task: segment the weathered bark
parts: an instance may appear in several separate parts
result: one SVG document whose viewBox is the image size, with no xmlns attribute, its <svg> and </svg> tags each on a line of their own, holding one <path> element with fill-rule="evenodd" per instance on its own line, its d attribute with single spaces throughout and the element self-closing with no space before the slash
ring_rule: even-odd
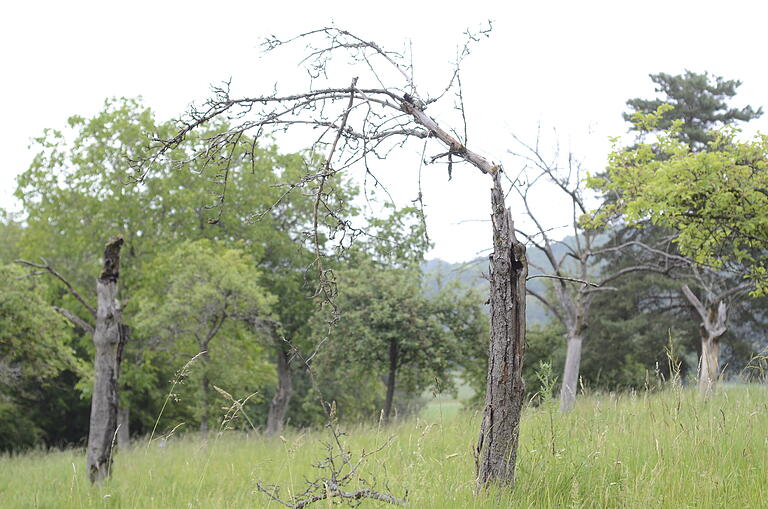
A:
<svg viewBox="0 0 768 509">
<path fill-rule="evenodd" d="M 720 374 L 719 367 L 719 337 L 713 337 L 706 333 L 702 327 L 701 353 L 699 379 L 699 388 L 702 394 L 707 395 L 711 394 L 715 389 Z"/>
<path fill-rule="evenodd" d="M 266 434 L 271 435 L 275 435 L 281 433 L 283 429 L 288 408 L 289 403 L 293 392 L 292 375 L 290 365 L 290 352 L 282 347 L 278 347 L 277 365 L 278 383 L 276 392 L 271 402 L 267 418 Z"/>
<path fill-rule="evenodd" d="M 121 405 L 118 408 L 118 413 L 117 420 L 118 424 L 117 431 L 117 441 L 118 449 L 124 450 L 130 445 L 130 429 L 129 425 L 130 415 L 130 410 Z"/>
<path fill-rule="evenodd" d="M 118 397 L 117 384 L 123 348 L 127 334 L 127 328 L 121 324 L 121 311 L 117 296 L 117 284 L 119 273 L 120 249 L 123 243 L 122 237 L 115 237 L 108 242 L 105 249 L 103 271 L 97 281 L 97 293 L 96 324 L 94 330 L 93 341 L 95 346 L 94 373 L 94 382 L 87 449 L 87 470 L 91 482 L 99 482 L 109 475 L 112 461 L 112 450 L 116 435 L 118 407 Z"/>
<path fill-rule="evenodd" d="M 560 410 L 564 412 L 571 410 L 575 403 L 578 386 L 580 365 L 583 337 L 577 334 L 567 336 L 567 349 L 566 358 L 560 394 Z"/>
<path fill-rule="evenodd" d="M 398 363 L 398 346 L 396 341 L 390 341 L 389 350 L 389 369 L 387 379 L 387 389 L 384 410 L 384 421 L 389 422 L 392 411 L 396 380 L 396 375 Z"/>
<path fill-rule="evenodd" d="M 117 435 L 117 444 L 119 449 L 125 450 L 130 444 L 130 408 L 121 404 L 118 396 L 118 404 L 117 427 L 116 431 Z M 117 368 L 118 378 L 121 370 L 125 345 L 131 340 L 131 329 L 128 325 L 120 323 L 122 338 L 118 347 L 117 360 Z M 117 384 L 119 394 L 128 388 L 124 384 Z"/>
<path fill-rule="evenodd" d="M 719 369 L 719 345 L 720 339 L 727 330 L 727 303 L 721 298 L 715 298 L 704 304 L 690 289 L 687 285 L 682 285 L 682 292 L 701 320 L 700 329 L 702 350 L 699 365 L 699 389 L 703 395 L 708 396 L 714 392 L 720 374 Z"/>
<path fill-rule="evenodd" d="M 492 207 L 492 220 L 494 251 L 491 256 L 490 273 L 491 286 L 490 301 L 491 312 L 489 358 L 486 396 L 483 418 L 477 448 L 477 487 L 481 488 L 491 483 L 513 486 L 524 385 L 522 377 L 522 368 L 525 340 L 525 307 L 527 264 L 524 245 L 516 239 L 510 211 L 505 207 L 503 190 L 500 183 L 499 168 L 493 170 Z"/>
</svg>

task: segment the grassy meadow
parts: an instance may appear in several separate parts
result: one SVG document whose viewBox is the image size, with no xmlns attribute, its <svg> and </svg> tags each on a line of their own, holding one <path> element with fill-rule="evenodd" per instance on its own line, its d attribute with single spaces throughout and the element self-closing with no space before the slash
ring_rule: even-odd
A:
<svg viewBox="0 0 768 509">
<path fill-rule="evenodd" d="M 574 507 L 681 508 L 764 507 L 768 504 L 768 388 L 764 385 L 722 387 L 716 395 L 705 402 L 693 390 L 673 388 L 653 393 L 583 396 L 572 413 L 560 415 L 555 400 L 525 411 L 521 427 L 517 482 L 513 492 L 491 491 L 476 496 L 473 490 L 474 451 L 479 414 L 462 410 L 455 401 L 435 400 L 420 416 L 391 426 L 343 426 L 347 445 L 354 455 L 374 449 L 393 437 L 389 446 L 369 458 L 359 471 L 362 478 L 376 482 L 376 488 L 402 498 L 406 493 L 409 508 Z M 284 499 L 294 490 L 303 491 L 304 478 L 316 479 L 314 464 L 325 456 L 323 443 L 331 437 L 327 431 L 291 432 L 276 440 L 230 431 L 204 440 L 194 435 L 172 437 L 167 441 L 139 442 L 116 456 L 113 478 L 101 487 L 90 487 L 84 471 L 85 459 L 83 450 L 43 451 L 0 457 L 0 508 L 164 508 L 281 508 L 256 490 L 257 481 L 280 484 Z M 364 501 L 361 507 L 390 507 L 378 502 Z M 329 507 L 326 500 L 309 507 Z"/>
</svg>

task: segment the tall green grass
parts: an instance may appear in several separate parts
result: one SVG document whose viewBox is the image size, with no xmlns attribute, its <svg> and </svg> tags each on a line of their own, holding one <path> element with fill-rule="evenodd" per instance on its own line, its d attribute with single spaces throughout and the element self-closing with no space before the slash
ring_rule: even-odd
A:
<svg viewBox="0 0 768 509">
<path fill-rule="evenodd" d="M 553 401 L 525 411 L 521 426 L 517 487 L 511 492 L 495 489 L 478 496 L 473 491 L 474 452 L 479 416 L 443 402 L 443 408 L 432 406 L 423 418 L 410 420 L 389 427 L 363 426 L 345 427 L 351 451 L 372 450 L 393 435 L 393 444 L 370 458 L 361 471 L 363 477 L 377 482 L 377 488 L 402 498 L 406 492 L 410 508 L 570 507 L 651 508 L 755 508 L 768 506 L 768 386 L 725 386 L 714 397 L 703 401 L 694 391 L 672 388 L 660 392 L 582 397 L 573 412 L 561 416 Z M 0 508 L 30 507 L 51 508 L 109 507 L 132 508 L 231 508 L 241 507 L 274 508 L 281 507 L 255 491 L 258 480 L 282 485 L 284 498 L 293 490 L 303 491 L 303 479 L 317 476 L 312 464 L 325 456 L 322 442 L 330 437 L 321 431 L 306 433 L 292 432 L 277 440 L 231 432 L 205 440 L 192 435 L 135 447 L 116 456 L 113 478 L 100 487 L 90 487 L 84 470 L 84 451 L 35 452 L 0 458 Z M 377 507 L 383 504 L 367 501 L 362 507 Z M 329 507 L 324 501 L 313 507 Z"/>
</svg>

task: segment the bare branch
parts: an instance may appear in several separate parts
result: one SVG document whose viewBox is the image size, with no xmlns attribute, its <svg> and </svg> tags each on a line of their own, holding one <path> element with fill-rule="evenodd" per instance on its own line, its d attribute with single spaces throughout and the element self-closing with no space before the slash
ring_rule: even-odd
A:
<svg viewBox="0 0 768 509">
<path fill-rule="evenodd" d="M 698 314 L 702 321 L 705 321 L 707 317 L 707 313 L 702 303 L 699 299 L 690 289 L 688 285 L 682 285 L 681 290 L 684 295 L 690 304 L 695 310 Z"/>
<path fill-rule="evenodd" d="M 601 286 L 599 284 L 572 277 L 552 275 L 541 274 L 534 275 L 528 276 L 526 280 L 529 280 L 537 278 L 543 278 L 556 279 L 564 281 L 575 282 L 583 284 L 584 286 L 597 287 Z"/>
<path fill-rule="evenodd" d="M 741 284 L 726 290 L 716 296 L 713 300 L 715 302 L 719 302 L 723 301 L 728 298 L 745 293 L 750 290 L 754 288 L 754 281 L 748 281 Z"/>
<path fill-rule="evenodd" d="M 89 334 L 94 334 L 94 327 L 90 324 L 75 314 L 70 311 L 66 309 L 57 307 L 52 308 L 66 318 L 72 323 L 76 326 L 79 327 Z"/>
<path fill-rule="evenodd" d="M 14 262 L 36 268 L 45 270 L 64 283 L 69 293 L 72 295 L 87 309 L 94 319 L 96 318 L 96 311 L 82 296 L 73 286 L 71 283 L 58 272 L 49 265 L 48 262 L 43 259 L 44 264 L 38 264 L 22 259 L 18 259 Z"/>
<path fill-rule="evenodd" d="M 607 283 L 623 276 L 630 273 L 637 272 L 653 272 L 663 274 L 668 274 L 669 270 L 650 265 L 638 265 L 634 266 L 626 267 L 604 278 L 599 282 L 599 286 L 602 286 Z"/>
<path fill-rule="evenodd" d="M 601 255 L 611 253 L 626 253 L 626 250 L 631 247 L 637 247 L 647 252 L 655 255 L 667 260 L 678 262 L 680 265 L 691 266 L 693 263 L 691 259 L 652 247 L 642 242 L 633 240 L 615 246 L 601 247 L 589 252 L 589 256 Z"/>
</svg>

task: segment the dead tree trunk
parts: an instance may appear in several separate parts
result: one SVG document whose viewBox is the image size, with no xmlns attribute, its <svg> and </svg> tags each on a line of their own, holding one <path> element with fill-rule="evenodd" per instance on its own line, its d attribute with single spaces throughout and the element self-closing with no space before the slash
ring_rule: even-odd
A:
<svg viewBox="0 0 768 509">
<path fill-rule="evenodd" d="M 283 429 L 290 399 L 291 399 L 293 390 L 291 369 L 290 364 L 290 352 L 282 346 L 278 346 L 277 366 L 278 384 L 268 412 L 266 431 L 267 435 L 275 435 L 281 433 Z"/>
<path fill-rule="evenodd" d="M 560 410 L 564 412 L 571 410 L 575 403 L 578 386 L 583 338 L 580 334 L 569 335 L 567 338 L 567 350 L 564 371 L 560 394 Z"/>
<path fill-rule="evenodd" d="M 387 380 L 387 389 L 384 410 L 384 421 L 389 422 L 391 416 L 396 382 L 396 375 L 398 363 L 398 346 L 395 340 L 390 341 L 389 352 L 389 368 Z"/>
<path fill-rule="evenodd" d="M 727 305 L 723 298 L 715 298 L 705 305 L 690 289 L 687 285 L 682 285 L 682 292 L 701 320 L 700 328 L 701 340 L 701 355 L 699 365 L 699 389 L 703 395 L 708 396 L 714 392 L 720 374 L 719 369 L 719 345 L 720 339 L 727 330 Z"/>
<path fill-rule="evenodd" d="M 499 175 L 500 168 L 493 172 L 492 205 L 492 219 L 494 251 L 491 257 L 490 271 L 491 287 L 490 301 L 491 311 L 490 342 L 486 398 L 476 456 L 477 476 L 477 487 L 481 488 L 492 482 L 513 486 L 524 383 L 522 377 L 522 366 L 525 337 L 525 307 L 527 264 L 524 245 L 516 239 L 510 211 L 505 206 Z"/>
<path fill-rule="evenodd" d="M 87 470 L 91 482 L 99 482 L 109 475 L 112 461 L 112 450 L 116 435 L 118 407 L 118 397 L 117 384 L 121 358 L 127 330 L 121 323 L 121 311 L 117 296 L 117 284 L 119 272 L 120 249 L 123 243 L 122 237 L 114 237 L 106 244 L 103 271 L 97 281 L 97 298 L 96 319 L 93 340 L 95 346 L 94 373 L 94 382 L 87 449 Z"/>
<path fill-rule="evenodd" d="M 720 374 L 719 365 L 719 337 L 713 336 L 707 331 L 702 326 L 700 330 L 702 335 L 701 342 L 701 351 L 699 381 L 699 390 L 706 396 L 714 392 Z"/>
<path fill-rule="evenodd" d="M 485 412 L 477 450 L 477 482 L 480 487 L 492 483 L 513 484 L 518 428 L 523 393 L 522 366 L 525 332 L 525 282 L 527 270 L 524 246 L 515 239 L 510 210 L 506 209 L 499 175 L 502 168 L 466 146 L 466 128 L 462 142 L 451 128 L 443 128 L 425 110 L 459 84 L 458 75 L 460 59 L 446 89 L 438 96 L 425 101 L 419 96 L 413 81 L 412 69 L 404 57 L 346 31 L 327 26 L 290 40 L 321 38 L 323 48 L 313 52 L 308 59 L 313 70 L 324 69 L 332 54 L 343 52 L 372 72 L 368 76 L 380 84 L 382 88 L 358 88 L 356 76 L 349 87 L 314 89 L 288 96 L 269 95 L 255 98 L 232 100 L 226 88 L 217 89 L 216 96 L 208 101 L 203 109 L 192 108 L 173 138 L 157 140 L 152 156 L 138 162 L 136 169 L 140 179 L 144 178 L 159 155 L 168 154 L 187 138 L 188 134 L 221 115 L 241 119 L 232 124 L 219 147 L 236 145 L 247 138 L 242 135 L 248 132 L 283 132 L 293 126 L 313 126 L 322 128 L 312 147 L 330 146 L 322 170 L 307 176 L 305 182 L 315 181 L 313 225 L 315 255 L 320 281 L 317 292 L 327 300 L 332 300 L 333 285 L 322 266 L 322 255 L 318 227 L 321 223 L 319 211 L 329 210 L 336 217 L 327 199 L 330 195 L 325 183 L 343 168 L 374 155 L 379 157 L 388 143 L 409 138 L 436 139 L 448 150 L 431 158 L 432 162 L 447 160 L 449 177 L 454 161 L 465 161 L 493 179 L 492 206 L 494 253 L 491 262 L 491 332 L 488 387 Z M 283 381 L 290 378 L 280 376 L 281 381 L 270 412 L 270 423 L 277 423 L 276 414 L 290 393 Z M 386 88 L 376 70 L 380 65 L 388 67 L 405 80 L 395 87 Z M 352 111 L 363 112 L 356 127 L 347 124 Z M 469 32 L 462 56 L 467 54 L 470 43 L 477 40 L 477 34 Z M 271 38 L 266 45 L 271 49 L 283 47 L 286 42 Z M 335 233 L 346 228 L 347 221 L 341 221 L 330 229 Z M 283 362 L 288 373 L 287 359 L 279 358 L 278 373 Z M 345 106 L 340 112 L 331 107 L 337 104 Z M 343 166 L 334 168 L 332 163 L 337 161 Z"/>
<path fill-rule="evenodd" d="M 128 406 L 121 404 L 118 397 L 117 434 L 117 443 L 118 449 L 125 450 L 130 444 L 130 410 Z M 119 359 L 118 366 L 118 373 L 122 367 L 124 346 L 131 340 L 131 328 L 127 325 L 121 323 L 122 331 L 122 337 L 121 350 L 118 355 Z M 119 394 L 123 394 L 129 390 L 125 383 L 117 385 Z"/>
</svg>

